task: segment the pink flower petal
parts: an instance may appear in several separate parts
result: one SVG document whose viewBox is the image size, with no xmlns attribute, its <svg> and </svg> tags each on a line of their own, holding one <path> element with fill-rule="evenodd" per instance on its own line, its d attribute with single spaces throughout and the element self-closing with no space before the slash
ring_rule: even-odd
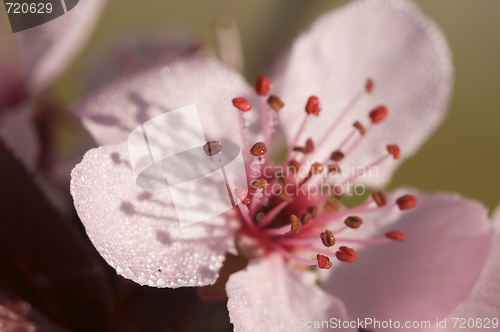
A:
<svg viewBox="0 0 500 332">
<path fill-rule="evenodd" d="M 45 24 L 23 31 L 14 34 L 14 38 L 16 43 L 17 55 L 20 61 L 20 66 L 24 71 L 29 88 L 34 93 L 38 93 L 52 83 L 73 60 L 90 35 L 94 26 L 98 19 L 106 1 L 104 0 L 81 0 L 78 5 L 65 14 Z"/>
<path fill-rule="evenodd" d="M 470 296 L 463 302 L 458 305 L 446 319 L 446 328 L 445 330 L 442 322 L 440 328 L 433 329 L 436 331 L 455 331 L 461 326 L 467 327 L 467 331 L 485 331 L 488 325 L 490 329 L 494 329 L 492 322 L 492 318 L 497 318 L 497 324 L 500 319 L 498 315 L 500 311 L 500 284 L 497 279 L 500 274 L 500 233 L 497 231 L 493 239 L 492 246 L 485 265 L 478 281 L 474 287 Z M 500 225 L 499 207 L 497 207 L 493 214 L 493 221 L 496 226 Z M 455 320 L 452 318 L 465 318 L 465 324 L 463 320 Z M 477 323 L 481 322 L 481 326 Z"/>
<path fill-rule="evenodd" d="M 124 80 L 95 93 L 76 107 L 73 113 L 80 118 L 99 144 L 113 144 L 125 141 L 132 130 L 149 119 L 169 111 L 193 104 L 197 107 L 205 136 L 209 140 L 228 140 L 241 146 L 240 133 L 238 129 L 237 110 L 232 103 L 232 98 L 243 97 L 251 101 L 252 89 L 239 74 L 225 67 L 214 59 L 199 56 L 174 62 L 168 67 L 156 68 L 129 79 Z M 252 121 L 257 116 L 257 112 L 248 112 L 244 115 Z M 254 142 L 255 138 L 249 141 Z"/>
<path fill-rule="evenodd" d="M 15 294 L 9 293 L 2 289 L 0 289 L 0 329 L 3 331 L 12 331 L 21 332 L 26 331 L 49 332 L 63 332 L 67 330 L 56 325 L 44 315 L 30 304 Z"/>
<path fill-rule="evenodd" d="M 315 283 L 315 276 L 312 272 L 299 270 L 285 264 L 283 260 L 279 255 L 274 254 L 261 261 L 253 261 L 245 270 L 232 274 L 226 286 L 226 291 L 228 295 L 228 308 L 231 321 L 234 325 L 234 331 L 303 331 L 307 326 L 307 322 L 322 321 L 329 321 L 334 317 L 343 321 L 348 319 L 344 305 L 340 300 L 325 293 Z M 330 330 L 326 325 L 321 330 Z"/>
<path fill-rule="evenodd" d="M 482 269 L 490 248 L 492 233 L 492 228 L 488 220 L 486 208 L 479 203 L 461 198 L 457 195 L 442 194 L 419 195 L 417 207 L 402 214 L 399 219 L 378 230 L 381 238 L 386 231 L 398 230 L 406 234 L 407 239 L 405 243 L 397 242 L 365 247 L 357 252 L 356 261 L 351 264 L 339 265 L 333 269 L 329 280 L 325 282 L 325 289 L 345 301 L 349 314 L 354 318 L 372 317 L 381 320 L 394 320 L 407 321 L 431 319 L 433 323 L 437 317 L 443 317 L 468 296 Z"/>
<path fill-rule="evenodd" d="M 33 120 L 33 105 L 30 103 L 25 103 L 5 112 L 0 118 L 0 137 L 13 152 L 22 162 L 28 170 L 33 171 L 36 167 L 41 148 L 40 145 L 37 132 Z"/>
<path fill-rule="evenodd" d="M 354 121 L 360 121 L 366 128 L 370 122 L 368 115 L 371 110 L 380 105 L 386 105 L 389 111 L 388 117 L 369 131 L 351 155 L 345 156 L 344 165 L 367 166 L 385 154 L 387 144 L 399 144 L 402 157 L 399 161 L 386 161 L 378 177 L 363 180 L 366 184 L 380 186 L 387 183 L 397 165 L 416 151 L 441 122 L 446 112 L 452 83 L 451 57 L 444 37 L 438 28 L 409 2 L 397 0 L 367 0 L 357 2 L 338 11 L 323 15 L 310 29 L 296 40 L 281 75 L 276 79 L 277 90 L 286 105 L 280 112 L 281 124 L 290 142 L 295 135 L 305 114 L 304 108 L 310 95 L 318 96 L 322 107 L 319 117 L 311 120 L 298 145 L 302 145 L 309 136 L 315 141 L 317 158 L 321 161 L 328 157 L 352 131 Z M 358 104 L 341 120 L 332 132 L 331 127 L 337 120 L 345 106 L 364 88 L 367 78 L 373 78 L 375 85 L 372 94 L 363 96 Z"/>
<path fill-rule="evenodd" d="M 71 191 L 76 209 L 89 237 L 99 252 L 108 263 L 116 269 L 117 273 L 140 284 L 159 287 L 201 286 L 214 283 L 227 251 L 232 251 L 234 243 L 233 236 L 237 222 L 233 218 L 234 209 L 210 220 L 186 227 L 181 228 L 168 190 L 145 190 L 136 185 L 131 171 L 126 143 L 116 146 L 102 147 L 88 151 L 82 161 L 72 172 Z"/>
</svg>

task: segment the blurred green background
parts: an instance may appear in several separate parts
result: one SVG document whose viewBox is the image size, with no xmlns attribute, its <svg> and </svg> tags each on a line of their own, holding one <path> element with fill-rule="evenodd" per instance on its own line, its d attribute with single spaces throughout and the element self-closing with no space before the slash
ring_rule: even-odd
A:
<svg viewBox="0 0 500 332">
<path fill-rule="evenodd" d="M 456 191 L 464 196 L 480 200 L 492 210 L 500 201 L 500 65 L 500 0 L 418 0 L 417 2 L 425 13 L 438 23 L 448 38 L 454 57 L 456 79 L 451 108 L 447 119 L 434 135 L 413 158 L 407 160 L 397 172 L 390 186 L 411 185 L 426 191 Z M 224 0 L 149 0 L 145 1 L 129 0 L 110 0 L 90 42 L 69 70 L 59 81 L 56 87 L 56 95 L 69 105 L 79 99 L 85 86 L 84 77 L 91 61 L 99 50 L 128 34 L 135 34 L 139 31 L 168 31 L 175 27 L 187 29 L 202 38 L 215 49 L 217 45 L 215 29 L 215 18 L 221 13 L 228 12 L 234 15 L 241 34 L 245 60 L 245 76 L 251 81 L 273 63 L 274 59 L 288 46 L 296 35 L 314 21 L 320 14 L 349 2 L 336 0 L 252 0 L 246 1 Z"/>
</svg>

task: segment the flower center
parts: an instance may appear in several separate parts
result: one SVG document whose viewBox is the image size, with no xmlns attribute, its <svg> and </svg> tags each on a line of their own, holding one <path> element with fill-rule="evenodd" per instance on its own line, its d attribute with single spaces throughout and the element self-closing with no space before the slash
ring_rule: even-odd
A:
<svg viewBox="0 0 500 332">
<path fill-rule="evenodd" d="M 358 206 L 351 208 L 344 207 L 340 200 L 344 193 L 343 188 L 363 175 L 354 171 L 339 178 L 338 175 L 343 173 L 342 162 L 345 156 L 351 155 L 367 133 L 372 130 L 388 116 L 389 110 L 383 105 L 377 106 L 367 113 L 367 118 L 356 121 L 351 131 L 324 161 L 315 161 L 315 142 L 310 138 L 300 145 L 305 128 L 311 118 L 321 116 L 320 100 L 314 95 L 306 101 L 304 118 L 287 151 L 284 163 L 280 165 L 272 165 L 266 156 L 277 121 L 277 116 L 284 103 L 276 94 L 270 94 L 271 86 L 269 78 L 260 75 L 255 82 L 255 91 L 260 100 L 262 142 L 249 142 L 245 127 L 244 114 L 252 110 L 252 106 L 245 98 L 239 97 L 233 99 L 233 104 L 238 111 L 238 119 L 243 145 L 243 150 L 250 192 L 236 188 L 235 193 L 242 203 L 238 205 L 241 213 L 242 226 L 237 237 L 237 243 L 240 253 L 249 257 L 261 256 L 273 252 L 278 252 L 287 259 L 303 265 L 315 265 L 323 269 L 328 269 L 333 265 L 329 258 L 335 256 L 340 262 L 353 262 L 356 258 L 355 250 L 345 245 L 356 243 L 365 245 L 386 243 L 390 241 L 405 241 L 405 235 L 398 231 L 387 232 L 383 238 L 361 239 L 342 237 L 341 233 L 348 229 L 357 229 L 362 227 L 363 221 L 359 214 L 387 209 L 398 208 L 402 210 L 413 208 L 417 202 L 415 197 L 410 195 L 403 196 L 391 203 L 384 192 L 374 192 L 369 200 Z M 337 125 L 365 94 L 373 93 L 375 83 L 368 78 L 363 87 L 332 123 L 324 138 L 318 141 L 318 147 L 327 141 L 326 135 L 334 130 Z M 387 152 L 362 169 L 376 167 L 387 160 L 400 158 L 400 148 L 396 145 L 391 144 L 387 146 Z M 347 244 L 332 250 L 337 244 Z"/>
</svg>

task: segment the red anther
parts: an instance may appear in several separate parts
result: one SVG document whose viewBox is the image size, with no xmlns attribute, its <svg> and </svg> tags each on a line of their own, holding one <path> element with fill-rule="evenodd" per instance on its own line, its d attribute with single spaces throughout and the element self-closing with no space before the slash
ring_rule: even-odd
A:
<svg viewBox="0 0 500 332">
<path fill-rule="evenodd" d="M 380 191 L 372 193 L 372 197 L 373 199 L 379 207 L 382 206 L 386 205 L 387 201 L 387 197 L 385 193 L 383 191 Z"/>
<path fill-rule="evenodd" d="M 406 241 L 406 237 L 405 236 L 402 232 L 398 231 L 392 231 L 385 233 L 385 236 L 390 239 L 403 242 Z"/>
<path fill-rule="evenodd" d="M 330 230 L 327 229 L 326 231 L 321 233 L 320 236 L 321 239 L 324 246 L 326 247 L 330 247 L 334 245 L 335 245 L 335 238 L 333 234 Z"/>
<path fill-rule="evenodd" d="M 318 211 L 318 207 L 316 206 L 309 206 L 307 209 L 308 213 L 310 213 L 312 217 L 312 219 L 316 218 Z"/>
<path fill-rule="evenodd" d="M 270 106 L 276 111 L 278 111 L 282 108 L 283 108 L 285 104 L 284 103 L 279 97 L 273 94 L 271 94 L 268 99 L 267 101 Z"/>
<path fill-rule="evenodd" d="M 307 139 L 305 149 L 307 153 L 310 153 L 314 151 L 314 144 L 312 140 L 312 139 L 308 138 L 310 139 Z"/>
<path fill-rule="evenodd" d="M 331 155 L 330 159 L 334 161 L 339 161 L 343 159 L 344 158 L 344 154 L 340 151 L 334 151 Z"/>
<path fill-rule="evenodd" d="M 361 218 L 356 216 L 350 216 L 346 218 L 345 223 L 349 228 L 356 229 L 360 227 L 363 222 Z"/>
<path fill-rule="evenodd" d="M 339 261 L 348 262 L 352 262 L 354 261 L 356 257 L 356 253 L 354 249 L 346 247 L 347 246 L 341 246 L 340 248 L 339 246 L 339 251 L 336 252 L 336 256 Z"/>
<path fill-rule="evenodd" d="M 388 145 L 387 147 L 387 151 L 391 154 L 393 155 L 394 159 L 399 159 L 400 157 L 400 149 L 398 145 Z"/>
<path fill-rule="evenodd" d="M 372 123 L 377 123 L 383 121 L 386 117 L 388 113 L 388 111 L 386 107 L 382 105 L 381 105 L 371 111 L 369 115 L 372 121 Z"/>
<path fill-rule="evenodd" d="M 294 146 L 294 151 L 296 151 L 300 152 L 304 154 L 307 154 L 307 152 L 306 148 L 297 146 L 295 148 Z"/>
<path fill-rule="evenodd" d="M 248 196 L 246 191 L 242 189 L 238 189 L 238 188 L 234 190 L 234 191 L 237 197 L 238 197 L 242 204 L 247 205 L 249 204 L 251 200 Z"/>
<path fill-rule="evenodd" d="M 297 216 L 293 215 L 290 215 L 291 231 L 291 232 L 295 233 L 299 233 L 302 225 L 300 221 Z"/>
<path fill-rule="evenodd" d="M 315 162 L 311 167 L 309 174 L 321 174 L 323 171 L 324 167 L 321 163 L 317 162 Z"/>
<path fill-rule="evenodd" d="M 405 210 L 410 209 L 416 206 L 417 204 L 417 200 L 415 196 L 411 195 L 406 195 L 397 199 L 396 202 L 399 207 L 400 210 Z"/>
<path fill-rule="evenodd" d="M 265 189 L 269 187 L 269 183 L 264 179 L 257 179 L 259 180 L 254 180 L 251 184 L 251 188 L 254 189 Z"/>
<path fill-rule="evenodd" d="M 317 254 L 318 267 L 321 269 L 329 269 L 332 267 L 332 263 L 328 257 L 320 254 Z"/>
<path fill-rule="evenodd" d="M 263 75 L 259 76 L 258 76 L 255 81 L 255 90 L 257 94 L 261 96 L 265 96 L 269 93 L 270 87 L 270 81 L 268 77 Z"/>
<path fill-rule="evenodd" d="M 318 98 L 315 96 L 314 96 L 309 97 L 305 110 L 306 109 L 307 114 L 313 114 L 314 116 L 318 116 L 320 112 L 320 107 Z"/>
<path fill-rule="evenodd" d="M 336 165 L 330 165 L 328 171 L 329 173 L 333 173 L 337 174 L 339 173 L 341 174 L 342 172 L 340 167 Z"/>
<path fill-rule="evenodd" d="M 244 98 L 240 97 L 232 100 L 234 106 L 240 110 L 244 112 L 251 110 L 251 104 Z"/>
<path fill-rule="evenodd" d="M 362 135 L 364 135 L 366 133 L 366 129 L 365 128 L 360 122 L 356 121 L 353 125 L 360 133 Z"/>
<path fill-rule="evenodd" d="M 324 208 L 325 211 L 332 214 L 337 212 L 338 210 L 338 206 L 334 199 L 332 197 L 328 197 L 328 198 L 325 203 Z"/>
<path fill-rule="evenodd" d="M 203 147 L 204 151 L 207 156 L 214 156 L 220 153 L 222 148 L 221 143 L 218 141 L 208 141 Z"/>
<path fill-rule="evenodd" d="M 307 212 L 303 214 L 301 218 L 301 223 L 304 225 L 308 224 L 309 222 L 312 218 L 312 214 L 308 212 Z"/>
<path fill-rule="evenodd" d="M 291 160 L 289 164 L 289 166 L 288 170 L 294 174 L 296 174 L 300 169 L 301 165 L 295 160 Z"/>
<path fill-rule="evenodd" d="M 267 149 L 265 143 L 261 142 L 258 142 L 254 144 L 250 150 L 250 153 L 254 156 L 259 157 L 267 153 Z"/>
<path fill-rule="evenodd" d="M 365 85 L 365 89 L 367 93 L 372 93 L 374 87 L 374 83 L 372 79 L 368 78 Z"/>
</svg>

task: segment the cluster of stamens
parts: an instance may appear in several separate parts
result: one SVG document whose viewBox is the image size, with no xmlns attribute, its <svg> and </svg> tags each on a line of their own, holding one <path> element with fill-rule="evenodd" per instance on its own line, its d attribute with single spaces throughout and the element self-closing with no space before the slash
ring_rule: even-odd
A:
<svg viewBox="0 0 500 332">
<path fill-rule="evenodd" d="M 303 145 L 298 144 L 307 122 L 312 117 L 318 117 L 321 112 L 320 100 L 315 96 L 308 97 L 305 107 L 305 117 L 288 150 L 285 160 L 286 171 L 266 173 L 261 171 L 269 166 L 269 161 L 265 159 L 273 130 L 273 121 L 269 121 L 286 105 L 276 94 L 270 94 L 271 85 L 267 76 L 259 76 L 255 82 L 255 91 L 260 98 L 261 126 L 264 141 L 249 144 L 243 119 L 244 113 L 252 110 L 252 106 L 243 96 L 233 99 L 233 105 L 237 110 L 243 145 L 243 150 L 250 192 L 242 189 L 235 189 L 235 193 L 242 204 L 238 204 L 243 222 L 239 235 L 257 240 L 264 253 L 274 251 L 279 252 L 286 258 L 300 264 L 315 265 L 322 269 L 328 269 L 333 265 L 329 258 L 333 253 L 340 262 L 353 262 L 356 258 L 356 251 L 346 246 L 339 246 L 335 253 L 328 250 L 338 243 L 346 242 L 365 244 L 382 244 L 393 240 L 406 241 L 405 235 L 398 231 L 388 231 L 382 239 L 342 239 L 338 234 L 347 229 L 357 229 L 363 226 L 363 221 L 357 214 L 396 207 L 405 210 L 415 207 L 417 203 L 416 198 L 411 195 L 402 196 L 394 202 L 389 202 L 386 194 L 382 191 L 374 192 L 370 200 L 360 206 L 350 209 L 339 207 L 343 193 L 334 188 L 333 193 L 321 191 L 312 195 L 304 189 L 308 183 L 323 179 L 329 174 L 342 174 L 341 161 L 353 151 L 366 134 L 376 125 L 384 121 L 388 115 L 388 109 L 383 105 L 374 108 L 368 114 L 370 122 L 367 127 L 357 120 L 353 125 L 353 130 L 329 156 L 324 162 L 309 162 L 314 157 L 315 145 L 311 138 L 306 139 Z M 335 127 L 363 95 L 372 93 L 375 83 L 369 78 L 363 88 L 335 121 L 329 131 L 332 131 Z M 397 145 L 391 144 L 387 146 L 387 153 L 370 165 L 375 166 L 389 158 L 400 159 L 400 150 Z M 316 260 L 297 256 L 298 251 L 316 254 Z M 325 229 L 326 225 L 332 225 L 335 220 L 344 222 L 336 229 Z M 305 165 L 311 165 L 307 174 L 300 175 L 298 170 Z M 269 190 L 276 187 L 282 190 L 277 193 Z M 354 180 L 359 176 L 355 174 L 346 180 Z M 286 191 L 289 187 L 293 188 L 297 192 Z M 240 246 L 240 250 L 244 254 L 245 248 Z M 323 244 L 323 248 L 315 244 Z M 326 142 L 322 139 L 320 145 Z"/>
</svg>

